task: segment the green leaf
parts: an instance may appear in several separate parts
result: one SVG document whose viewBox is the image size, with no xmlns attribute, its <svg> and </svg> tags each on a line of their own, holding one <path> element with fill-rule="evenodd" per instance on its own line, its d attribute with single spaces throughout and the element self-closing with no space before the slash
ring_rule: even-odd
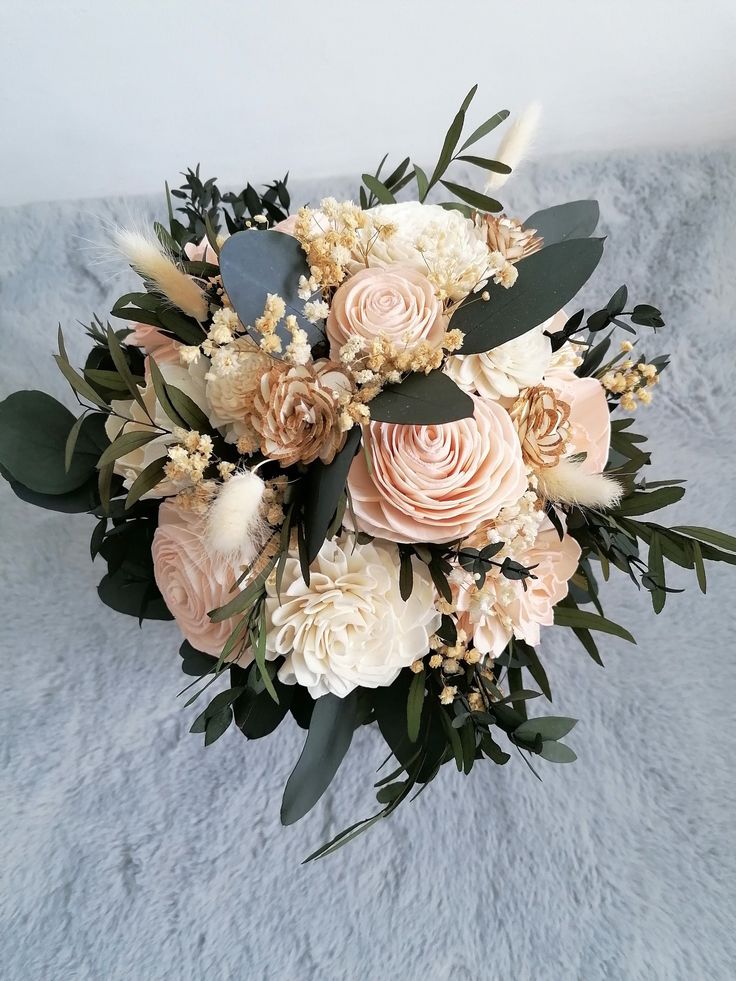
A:
<svg viewBox="0 0 736 981">
<path fill-rule="evenodd" d="M 171 405 L 178 416 L 185 424 L 185 428 L 195 430 L 201 434 L 206 433 L 212 434 L 213 430 L 205 413 L 190 396 L 174 386 L 166 384 L 166 389 Z"/>
<path fill-rule="evenodd" d="M 350 746 L 356 722 L 357 708 L 357 692 L 353 691 L 342 699 L 333 694 L 326 694 L 317 699 L 313 710 L 307 737 L 300 757 L 286 784 L 281 807 L 281 822 L 285 825 L 293 824 L 305 815 L 320 799 L 335 775 Z"/>
<path fill-rule="evenodd" d="M 400 593 L 401 597 L 404 601 L 408 600 L 411 595 L 413 587 L 413 563 L 411 551 L 404 549 L 400 549 L 400 570 L 399 579 Z"/>
<path fill-rule="evenodd" d="M 98 415 L 86 416 L 80 426 L 69 468 L 66 467 L 67 445 L 72 429 L 78 422 L 67 408 L 47 394 L 39 391 L 19 391 L 8 396 L 0 405 L 0 464 L 14 480 L 29 490 L 41 494 L 67 494 L 88 481 L 93 474 L 98 453 L 96 442 L 84 435 L 99 430 Z"/>
<path fill-rule="evenodd" d="M 304 481 L 303 518 L 308 564 L 314 561 L 322 545 L 345 488 L 349 470 L 361 440 L 361 428 L 355 425 L 348 433 L 345 444 L 329 465 L 318 460 L 310 466 Z"/>
<path fill-rule="evenodd" d="M 94 476 L 78 488 L 63 494 L 46 494 L 33 491 L 12 478 L 9 472 L 0 467 L 0 473 L 8 482 L 11 490 L 19 499 L 37 507 L 62 513 L 80 513 L 89 512 L 98 505 L 97 481 Z"/>
<path fill-rule="evenodd" d="M 478 167 L 485 170 L 505 175 L 511 174 L 512 168 L 506 164 L 500 161 L 471 155 L 459 156 L 456 159 Z"/>
<path fill-rule="evenodd" d="M 555 741 L 545 741 L 539 754 L 542 758 L 551 762 L 560 763 L 571 763 L 575 761 L 577 757 L 573 750 L 566 745 Z"/>
<path fill-rule="evenodd" d="M 408 695 L 407 706 L 407 726 L 408 738 L 412 743 L 416 743 L 419 736 L 422 710 L 425 694 L 425 672 L 423 670 L 413 675 Z"/>
<path fill-rule="evenodd" d="M 514 736 L 526 740 L 533 740 L 538 735 L 545 740 L 557 740 L 568 734 L 576 724 L 577 720 L 565 717 L 546 716 L 527 720 L 521 723 L 514 731 Z"/>
<path fill-rule="evenodd" d="M 439 369 L 428 374 L 416 373 L 409 374 L 400 384 L 386 386 L 370 404 L 371 418 L 377 421 L 417 425 L 442 424 L 473 416 L 474 406 L 472 399 L 457 386 L 455 382 Z"/>
<path fill-rule="evenodd" d="M 294 314 L 312 346 L 324 338 L 320 328 L 306 319 L 303 313 L 304 301 L 298 297 L 299 280 L 302 275 L 310 277 L 303 249 L 294 237 L 272 230 L 259 231 L 249 230 L 233 234 L 223 245 L 220 256 L 220 269 L 224 287 L 238 316 L 256 342 L 260 342 L 261 336 L 254 328 L 255 321 L 263 314 L 268 293 L 277 294 L 285 301 L 287 314 Z M 292 340 L 283 320 L 275 330 L 285 348 Z"/>
<path fill-rule="evenodd" d="M 439 179 L 444 173 L 452 160 L 453 154 L 461 135 L 465 119 L 465 113 L 463 109 L 460 109 L 454 118 L 446 134 L 438 160 L 429 183 L 430 188 L 436 184 Z"/>
<path fill-rule="evenodd" d="M 272 680 L 266 666 L 266 628 L 265 617 L 261 609 L 261 614 L 259 620 L 257 637 L 254 646 L 254 658 L 266 690 L 274 702 L 278 704 L 279 698 Z"/>
<path fill-rule="evenodd" d="M 697 540 L 697 541 L 706 543 L 729 552 L 736 552 L 736 537 L 727 534 L 719 531 L 699 526 L 677 526 L 671 529 L 671 530 Z"/>
<path fill-rule="evenodd" d="M 461 105 L 461 111 L 466 113 L 476 93 L 478 88 L 478 84 L 476 82 L 471 88 L 464 99 Z"/>
<path fill-rule="evenodd" d="M 163 479 L 167 462 L 167 456 L 162 456 L 154 460 L 143 469 L 133 483 L 126 498 L 125 505 L 126 510 L 131 508 L 142 496 L 152 489 Z"/>
<path fill-rule="evenodd" d="M 54 359 L 59 369 L 75 392 L 95 405 L 101 408 L 107 409 L 107 404 L 89 383 L 60 355 L 53 355 Z"/>
<path fill-rule="evenodd" d="M 649 547 L 648 562 L 648 575 L 652 583 L 651 596 L 654 613 L 659 614 L 664 607 L 666 601 L 665 580 L 664 566 L 662 554 L 661 538 L 657 533 L 653 533 Z"/>
<path fill-rule="evenodd" d="M 452 182 L 441 180 L 440 183 L 468 205 L 480 211 L 487 212 L 496 212 L 501 211 L 503 207 L 500 202 L 482 193 Z"/>
<path fill-rule="evenodd" d="M 509 114 L 509 110 L 501 110 L 486 120 L 472 132 L 462 145 L 460 149 L 461 152 L 480 140 L 508 118 Z"/>
<path fill-rule="evenodd" d="M 108 326 L 107 333 L 108 348 L 114 364 L 120 376 L 133 398 L 149 419 L 150 417 L 141 392 L 136 383 L 128 364 L 125 354 L 115 333 L 112 328 Z"/>
<path fill-rule="evenodd" d="M 104 451 L 97 462 L 99 470 L 107 465 L 150 442 L 158 436 L 158 432 L 151 430 L 143 430 L 139 429 L 121 433 Z"/>
<path fill-rule="evenodd" d="M 179 414 L 173 404 L 169 386 L 168 386 L 158 365 L 155 361 L 153 357 L 148 357 L 149 368 L 156 398 L 165 414 L 174 425 L 185 429 L 189 428 L 186 422 Z"/>
<path fill-rule="evenodd" d="M 617 513 L 630 517 L 650 513 L 672 505 L 681 499 L 685 493 L 685 487 L 671 486 L 673 487 L 664 487 L 651 491 L 636 491 L 623 499 L 616 509 Z"/>
<path fill-rule="evenodd" d="M 593 234 L 598 223 L 600 213 L 598 202 L 594 200 L 579 200 L 535 212 L 524 223 L 524 227 L 535 229 L 538 235 L 543 238 L 545 247 L 571 239 L 586 238 Z"/>
<path fill-rule="evenodd" d="M 707 589 L 707 582 L 701 546 L 697 541 L 693 541 L 692 545 L 694 562 L 698 584 L 700 589 L 701 593 L 705 594 Z"/>
<path fill-rule="evenodd" d="M 65 445 L 65 452 L 64 461 L 65 471 L 68 473 L 71 467 L 74 453 L 79 435 L 86 416 L 83 414 L 76 420 L 69 431 Z"/>
<path fill-rule="evenodd" d="M 472 294 L 463 301 L 451 318 L 451 328 L 463 330 L 465 337 L 461 354 L 481 353 L 496 347 L 524 333 L 547 320 L 574 297 L 591 276 L 602 256 L 604 242 L 599 239 L 578 239 L 563 242 L 547 247 L 518 263 L 518 278 L 513 287 L 507 290 L 491 282 L 486 287 L 491 299 L 484 301 L 479 294 Z"/>
<path fill-rule="evenodd" d="M 117 572 L 105 574 L 98 587 L 98 595 L 105 605 L 116 611 L 139 619 L 172 620 L 173 616 L 167 608 L 153 581 L 133 580 L 120 568 Z"/>
<path fill-rule="evenodd" d="M 636 644 L 635 638 L 625 628 L 605 618 L 590 612 L 557 605 L 554 609 L 554 625 L 593 630 L 609 634 Z"/>
<path fill-rule="evenodd" d="M 422 168 L 415 164 L 414 169 L 414 173 L 416 178 L 418 197 L 420 201 L 423 201 L 428 192 L 429 181 L 426 174 Z"/>
<path fill-rule="evenodd" d="M 362 181 L 375 198 L 382 204 L 395 204 L 396 200 L 394 196 L 382 182 L 375 176 L 366 173 L 362 175 Z"/>
</svg>

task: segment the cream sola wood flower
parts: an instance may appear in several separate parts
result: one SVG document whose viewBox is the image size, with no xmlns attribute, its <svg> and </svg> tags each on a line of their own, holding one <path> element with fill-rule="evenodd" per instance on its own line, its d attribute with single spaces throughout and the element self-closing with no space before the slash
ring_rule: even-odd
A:
<svg viewBox="0 0 736 981">
<path fill-rule="evenodd" d="M 303 685 L 315 699 L 330 692 L 342 698 L 358 687 L 374 688 L 391 685 L 401 670 L 426 655 L 430 638 L 439 626 L 441 617 L 434 605 L 434 588 L 426 565 L 413 558 L 413 590 L 407 601 L 401 598 L 399 586 L 400 555 L 396 546 L 378 540 L 363 545 L 355 543 L 351 535 L 325 542 L 311 567 L 309 586 L 303 579 L 298 558 L 292 555 L 286 560 L 279 598 L 274 575 L 267 581 L 266 616 L 266 650 L 268 659 L 286 657 L 278 675 L 282 682 Z"/>
</svg>

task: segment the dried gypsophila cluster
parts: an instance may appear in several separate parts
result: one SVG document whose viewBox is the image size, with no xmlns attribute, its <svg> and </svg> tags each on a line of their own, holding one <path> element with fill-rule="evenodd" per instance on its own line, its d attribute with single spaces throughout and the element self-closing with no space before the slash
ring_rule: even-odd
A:
<svg viewBox="0 0 736 981">
<path fill-rule="evenodd" d="M 524 461 L 533 471 L 555 466 L 565 454 L 570 436 L 570 406 L 556 395 L 553 389 L 544 385 L 539 385 L 523 390 L 509 411 L 510 416 L 518 435 Z"/>
<path fill-rule="evenodd" d="M 643 361 L 635 362 L 631 359 L 625 359 L 616 365 L 615 369 L 606 372 L 600 379 L 601 383 L 605 389 L 612 393 L 620 396 L 619 404 L 625 411 L 634 412 L 637 406 L 637 400 L 644 405 L 649 405 L 652 400 L 651 388 L 660 382 L 657 366 Z M 624 340 L 621 344 L 621 350 L 626 353 L 633 351 L 633 343 Z"/>
<path fill-rule="evenodd" d="M 293 233 L 304 250 L 311 277 L 300 280 L 300 297 L 305 298 L 320 290 L 325 290 L 339 286 L 347 276 L 349 263 L 357 254 L 368 265 L 368 256 L 377 238 L 389 238 L 394 232 L 393 226 L 388 223 L 376 224 L 368 213 L 352 202 L 338 202 L 333 198 L 326 198 L 321 201 L 319 211 L 304 207 L 298 212 Z"/>
<path fill-rule="evenodd" d="M 464 333 L 457 329 L 447 330 L 438 345 L 425 341 L 399 346 L 382 334 L 370 341 L 355 334 L 340 348 L 339 357 L 342 364 L 350 369 L 357 384 L 376 386 L 375 395 L 382 385 L 397 383 L 403 374 L 409 372 L 428 373 L 442 366 L 445 356 L 460 349 L 464 339 Z"/>
</svg>

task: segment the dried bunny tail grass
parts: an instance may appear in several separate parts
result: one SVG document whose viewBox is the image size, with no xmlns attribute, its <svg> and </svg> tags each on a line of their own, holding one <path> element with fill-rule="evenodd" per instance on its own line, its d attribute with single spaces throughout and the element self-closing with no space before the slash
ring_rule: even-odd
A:
<svg viewBox="0 0 736 981">
<path fill-rule="evenodd" d="M 201 322 L 208 317 L 208 302 L 203 292 L 193 279 L 184 273 L 167 253 L 156 237 L 138 231 L 122 229 L 115 233 L 116 244 L 139 275 L 153 282 L 161 293 L 186 314 Z"/>
<path fill-rule="evenodd" d="M 540 102 L 533 102 L 523 110 L 516 121 L 510 126 L 502 140 L 496 153 L 495 158 L 516 170 L 527 153 L 536 132 L 541 115 L 542 108 Z M 510 175 L 493 173 L 489 177 L 486 186 L 486 190 L 497 190 L 505 184 Z"/>
<path fill-rule="evenodd" d="M 262 514 L 262 506 L 266 484 L 252 471 L 246 470 L 235 474 L 222 485 L 208 512 L 204 541 L 207 552 L 214 559 L 230 561 L 234 564 L 248 566 L 255 560 L 270 530 Z"/>
<path fill-rule="evenodd" d="M 546 498 L 557 502 L 600 510 L 605 510 L 614 506 L 621 500 L 622 488 L 616 480 L 604 474 L 588 474 L 581 469 L 580 465 L 564 459 L 556 466 L 537 471 L 539 492 Z"/>
</svg>

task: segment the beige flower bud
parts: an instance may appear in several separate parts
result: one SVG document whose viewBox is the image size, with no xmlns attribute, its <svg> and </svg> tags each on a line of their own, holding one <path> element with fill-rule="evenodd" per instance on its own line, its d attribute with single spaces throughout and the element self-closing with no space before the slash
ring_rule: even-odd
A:
<svg viewBox="0 0 736 981">
<path fill-rule="evenodd" d="M 537 386 L 525 390 L 514 403 L 510 411 L 510 415 L 518 433 L 524 460 L 528 465 L 537 470 L 556 465 L 564 453 L 570 430 L 570 406 L 557 397 L 554 391 L 546 386 Z"/>
<path fill-rule="evenodd" d="M 338 392 L 351 390 L 351 382 L 340 365 L 325 360 L 310 364 L 290 366 L 280 362 L 262 376 L 259 390 L 254 400 L 253 425 L 260 437 L 261 452 L 266 456 L 280 462 L 284 468 L 299 462 L 309 464 L 318 458 L 325 464 L 330 463 L 344 444 L 346 436 L 339 423 L 341 411 L 338 399 Z"/>
</svg>

